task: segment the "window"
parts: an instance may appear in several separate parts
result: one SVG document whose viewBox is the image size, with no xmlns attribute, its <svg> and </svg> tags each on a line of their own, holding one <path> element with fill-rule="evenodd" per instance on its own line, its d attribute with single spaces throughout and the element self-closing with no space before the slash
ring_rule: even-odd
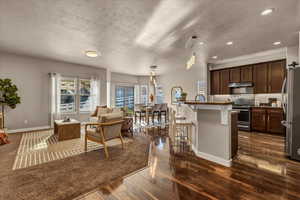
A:
<svg viewBox="0 0 300 200">
<path fill-rule="evenodd" d="M 89 79 L 80 79 L 76 78 L 62 77 L 60 83 L 60 112 L 63 113 L 73 113 L 78 111 L 81 112 L 90 112 L 91 110 L 91 103 L 92 99 L 91 94 L 91 80 Z"/>
<path fill-rule="evenodd" d="M 197 94 L 204 94 L 205 95 L 206 91 L 205 93 L 207 85 L 205 81 L 197 81 Z"/>
<path fill-rule="evenodd" d="M 76 89 L 76 79 L 74 78 L 62 78 L 60 82 L 60 93 L 61 97 L 60 98 L 60 112 L 64 113 L 69 112 L 76 112 Z"/>
<path fill-rule="evenodd" d="M 141 85 L 141 90 L 140 95 L 141 93 L 141 99 L 140 103 L 143 104 L 147 104 L 148 102 L 148 89 L 147 85 Z"/>
<path fill-rule="evenodd" d="M 156 103 L 159 104 L 165 103 L 164 102 L 164 96 L 163 89 L 161 85 L 157 85 L 156 88 Z"/>
<path fill-rule="evenodd" d="M 130 110 L 133 110 L 134 106 L 134 87 L 128 87 L 120 86 L 116 86 L 115 92 L 116 90 L 115 105 L 117 107 L 126 107 Z"/>
<path fill-rule="evenodd" d="M 88 79 L 80 79 L 79 89 L 80 95 L 80 104 L 79 108 L 80 112 L 89 112 L 91 108 L 91 81 Z"/>
</svg>

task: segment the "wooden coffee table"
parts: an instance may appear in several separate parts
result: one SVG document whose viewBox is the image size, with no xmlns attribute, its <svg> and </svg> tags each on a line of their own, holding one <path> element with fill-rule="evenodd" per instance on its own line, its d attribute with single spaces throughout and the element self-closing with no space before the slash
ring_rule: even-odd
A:
<svg viewBox="0 0 300 200">
<path fill-rule="evenodd" d="M 58 141 L 68 140 L 71 139 L 80 138 L 80 131 L 81 127 L 80 126 L 80 122 L 74 119 L 71 119 L 70 122 L 63 122 L 63 120 L 55 120 L 54 125 L 54 134 L 57 134 L 58 136 Z"/>
</svg>

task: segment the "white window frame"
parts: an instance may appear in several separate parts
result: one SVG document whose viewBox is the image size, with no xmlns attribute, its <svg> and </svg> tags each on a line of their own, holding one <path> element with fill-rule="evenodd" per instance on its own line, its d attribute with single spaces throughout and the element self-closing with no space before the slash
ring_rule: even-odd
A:
<svg viewBox="0 0 300 200">
<path fill-rule="evenodd" d="M 148 85 L 140 85 L 140 103 L 143 104 L 147 105 L 149 101 L 149 94 Z M 144 87 L 146 90 L 146 94 L 145 95 L 143 94 L 142 93 Z M 143 99 L 146 98 L 146 102 L 143 102 Z"/>
<path fill-rule="evenodd" d="M 80 102 L 81 96 L 89 96 L 91 98 L 92 94 L 91 96 L 91 89 L 90 87 L 90 94 L 89 95 L 81 94 L 80 87 L 80 83 L 82 80 L 85 81 L 87 80 L 90 81 L 90 86 L 91 88 L 92 87 L 91 79 L 83 78 L 78 78 L 78 109 L 79 113 L 90 113 L 91 111 L 92 110 L 86 111 L 81 111 L 80 108 Z M 91 103 L 91 99 L 88 100 L 90 100 L 90 105 Z M 90 108 L 91 110 L 91 106 L 89 106 Z"/>
<path fill-rule="evenodd" d="M 156 96 L 155 100 L 156 98 L 156 103 L 160 104 L 163 103 L 164 103 L 164 94 L 162 85 L 156 85 L 155 88 L 156 92 Z M 160 98 L 162 99 L 162 102 L 158 102 L 159 97 Z"/>
<path fill-rule="evenodd" d="M 74 96 L 74 110 L 70 111 L 62 111 L 61 108 L 61 104 L 62 106 L 61 101 L 59 106 L 58 104 L 60 111 L 60 113 L 65 114 L 76 113 L 77 111 L 77 97 L 78 87 L 77 78 L 73 77 L 68 77 L 66 76 L 61 78 L 61 82 L 64 80 L 74 80 L 75 82 L 75 86 L 74 93 L 73 95 L 69 94 L 62 94 L 60 91 L 60 100 L 62 96 Z M 60 84 L 61 87 L 61 83 Z M 61 88 L 60 89 L 61 91 Z"/>
<path fill-rule="evenodd" d="M 71 114 L 81 114 L 90 113 L 91 111 L 92 110 L 86 111 L 81 111 L 80 108 L 80 97 L 83 96 L 88 96 L 88 95 L 81 94 L 80 87 L 80 81 L 83 80 L 89 80 L 91 85 L 91 82 L 92 80 L 88 78 L 82 78 L 66 76 L 62 76 L 61 81 L 64 80 L 75 80 L 75 91 L 73 97 L 74 95 L 74 110 L 72 111 L 62 111 L 61 108 L 61 104 L 60 102 L 59 108 L 62 115 Z M 62 95 L 70 96 L 72 95 L 66 94 L 60 94 L 60 99 Z M 91 98 L 91 90 L 89 95 Z"/>
</svg>

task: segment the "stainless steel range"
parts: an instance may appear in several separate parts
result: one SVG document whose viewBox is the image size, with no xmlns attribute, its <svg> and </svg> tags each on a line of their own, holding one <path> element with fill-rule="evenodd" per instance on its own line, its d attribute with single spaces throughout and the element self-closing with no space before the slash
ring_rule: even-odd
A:
<svg viewBox="0 0 300 200">
<path fill-rule="evenodd" d="M 239 111 L 238 118 L 238 126 L 239 130 L 251 131 L 251 108 L 254 104 L 254 99 L 249 99 L 239 98 L 234 101 L 233 108 L 234 110 Z"/>
</svg>

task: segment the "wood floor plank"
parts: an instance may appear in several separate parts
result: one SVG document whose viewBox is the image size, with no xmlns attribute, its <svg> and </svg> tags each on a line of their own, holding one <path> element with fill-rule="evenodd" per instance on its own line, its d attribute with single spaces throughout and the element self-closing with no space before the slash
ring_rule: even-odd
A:
<svg viewBox="0 0 300 200">
<path fill-rule="evenodd" d="M 176 154 L 172 154 L 171 147 L 165 134 L 157 134 L 152 137 L 150 163 L 149 167 L 137 173 L 127 177 L 116 183 L 104 183 L 103 188 L 108 187 L 108 193 L 103 195 L 105 200 L 112 195 L 114 199 L 126 199 L 167 200 L 199 200 L 206 199 L 215 200 L 219 199 L 230 200 L 234 199 L 249 200 L 300 200 L 300 162 L 291 161 L 285 156 L 284 149 L 285 138 L 281 136 L 250 132 L 239 132 L 239 148 L 237 157 L 234 159 L 232 167 L 228 168 L 206 160 L 199 158 L 190 152 L 180 152 Z"/>
</svg>

